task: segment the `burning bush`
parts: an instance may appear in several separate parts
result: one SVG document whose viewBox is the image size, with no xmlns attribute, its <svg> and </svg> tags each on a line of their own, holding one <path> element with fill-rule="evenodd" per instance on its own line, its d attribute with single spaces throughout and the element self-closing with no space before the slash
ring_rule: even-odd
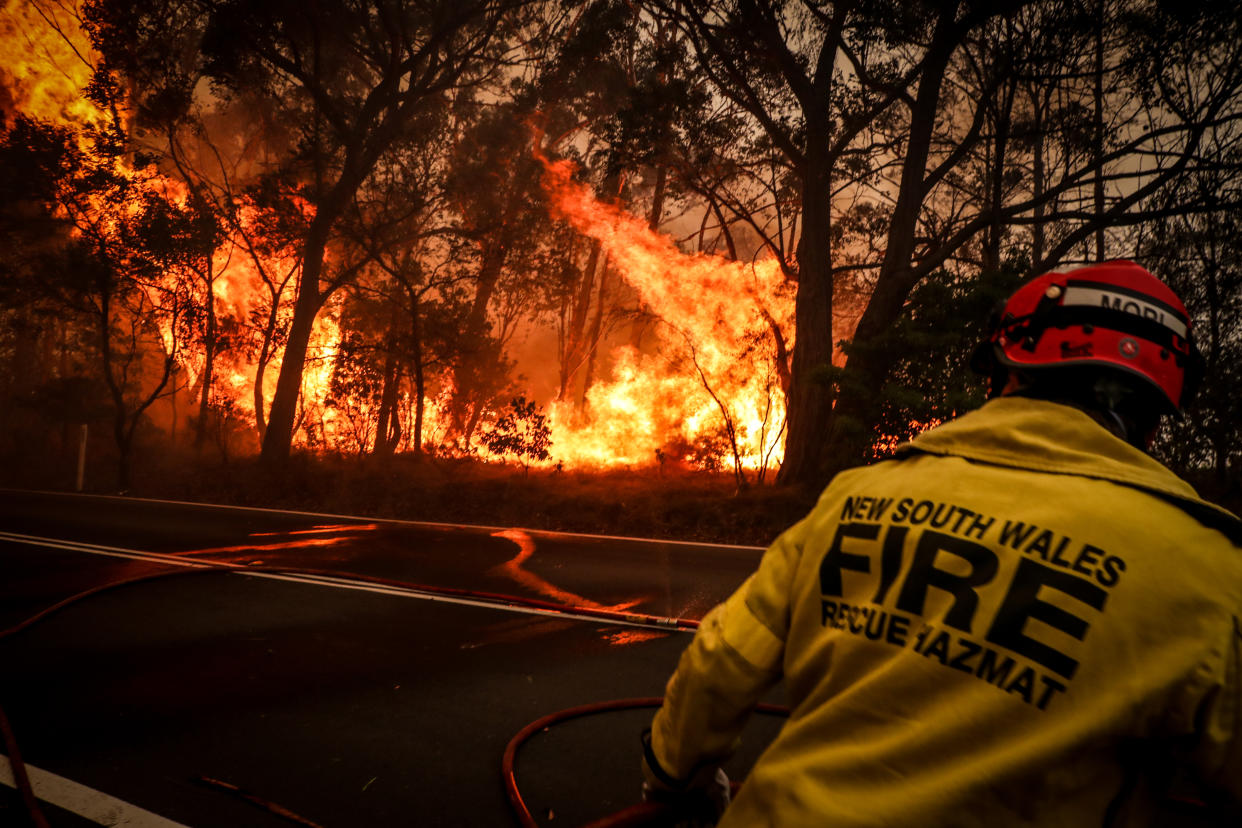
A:
<svg viewBox="0 0 1242 828">
<path fill-rule="evenodd" d="M 499 456 L 512 456 L 522 462 L 524 468 L 528 468 L 530 461 L 545 461 L 550 458 L 551 432 L 545 416 L 534 403 L 521 395 L 510 401 L 509 405 L 501 412 L 495 423 L 485 428 L 482 434 L 483 441 L 489 451 Z"/>
</svg>

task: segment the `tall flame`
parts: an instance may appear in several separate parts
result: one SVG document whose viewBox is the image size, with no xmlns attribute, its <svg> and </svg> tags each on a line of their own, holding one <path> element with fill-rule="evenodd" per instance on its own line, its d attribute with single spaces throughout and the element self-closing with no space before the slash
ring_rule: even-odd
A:
<svg viewBox="0 0 1242 828">
<path fill-rule="evenodd" d="M 36 3 L 25 0 L 6 0 L 0 8 L 0 111 L 7 115 L 17 112 L 61 126 L 78 128 L 105 123 L 112 115 L 99 109 L 84 93 L 99 59 L 83 29 L 79 7 L 74 3 Z M 319 317 L 313 330 L 304 384 L 306 392 L 306 428 L 297 435 L 299 442 L 335 445 L 336 415 L 323 405 L 331 364 L 341 338 L 338 308 L 331 306 Z M 224 322 L 245 323 L 264 301 L 271 302 L 254 262 L 228 243 L 214 255 L 212 292 L 216 315 Z M 213 385 L 214 397 L 228 402 L 236 419 L 251 424 L 255 421 L 254 388 L 256 369 L 255 361 L 243 353 L 218 354 Z M 182 377 L 177 381 L 183 392 L 197 400 L 205 370 L 205 354 L 201 345 L 179 342 L 171 320 L 153 313 L 164 352 L 176 352 Z M 145 186 L 158 189 L 166 200 L 184 206 L 190 195 L 183 181 L 166 175 L 155 175 Z M 144 290 L 150 306 L 157 306 L 161 287 L 174 288 L 172 274 L 165 274 L 165 285 L 147 285 Z M 280 371 L 281 357 L 278 350 L 269 361 L 265 375 L 267 391 Z M 287 269 L 290 264 L 272 259 L 262 263 L 274 272 Z M 191 287 L 200 305 L 206 303 L 206 284 Z M 120 160 L 117 171 L 130 175 L 134 173 Z M 281 297 L 282 306 L 292 301 L 292 296 Z M 254 218 L 243 213 L 242 220 L 248 223 Z"/>
<path fill-rule="evenodd" d="M 740 263 L 714 255 L 684 253 L 674 242 L 619 207 L 596 200 L 588 188 L 574 180 L 572 164 L 540 157 L 545 169 L 543 183 L 554 212 L 580 233 L 598 241 L 613 273 L 622 278 L 657 322 L 655 347 L 618 346 L 597 355 L 599 377 L 587 388 L 582 409 L 564 400 L 547 404 L 553 462 L 572 467 L 645 466 L 668 460 L 762 472 L 780 462 L 785 422 L 784 361 L 793 348 L 793 289 L 775 258 Z M 72 3 L 38 3 L 8 0 L 0 8 L 0 111 L 17 111 L 76 128 L 107 118 L 83 94 L 97 60 Z M 213 396 L 231 412 L 235 422 L 248 427 L 255 423 L 256 346 L 254 320 L 264 316 L 273 299 L 257 268 L 286 273 L 297 261 L 254 261 L 231 243 L 216 253 L 212 298 L 220 323 L 250 330 L 248 347 L 221 350 L 214 367 Z M 378 405 L 371 399 L 331 397 L 333 366 L 347 332 L 342 300 L 325 306 L 314 328 L 304 375 L 297 442 L 315 448 L 364 452 L 374 441 Z M 422 442 L 435 446 L 448 438 L 453 390 L 444 376 L 431 385 L 423 422 Z M 200 343 L 178 343 L 183 398 L 199 399 L 207 357 Z M 268 402 L 281 366 L 278 348 L 268 361 L 259 398 Z M 188 198 L 186 186 L 171 173 L 154 181 L 174 201 Z M 407 392 L 399 408 L 404 446 L 409 447 L 413 402 Z M 162 345 L 172 351 L 175 332 L 161 321 Z M 287 318 L 293 297 L 291 288 L 280 298 L 278 311 Z M 195 286 L 200 304 L 206 302 L 206 284 Z"/>
<path fill-rule="evenodd" d="M 544 166 L 543 184 L 554 210 L 578 231 L 599 241 L 618 274 L 636 290 L 643 303 L 662 321 L 663 346 L 655 356 L 624 346 L 615 350 L 612 378 L 588 388 L 589 419 L 574 418 L 567 403 L 555 403 L 551 410 L 556 455 L 566 463 L 599 465 L 648 464 L 681 445 L 683 454 L 708 439 L 717 442 L 742 468 L 762 469 L 779 462 L 786 413 L 780 362 L 792 347 L 793 291 L 776 259 L 769 257 L 750 263 L 729 260 L 717 255 L 683 253 L 672 240 L 616 205 L 599 202 L 584 185 L 574 181 L 571 161 L 552 161 L 537 153 Z"/>
</svg>

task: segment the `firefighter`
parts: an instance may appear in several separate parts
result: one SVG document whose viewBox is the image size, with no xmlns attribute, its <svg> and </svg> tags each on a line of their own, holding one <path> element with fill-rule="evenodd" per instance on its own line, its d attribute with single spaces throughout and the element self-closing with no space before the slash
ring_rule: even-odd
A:
<svg viewBox="0 0 1242 828">
<path fill-rule="evenodd" d="M 1192 778 L 1217 813 L 1237 815 L 1242 788 L 1242 521 L 1208 501 L 1145 452 L 1162 417 L 1182 410 L 1202 373 L 1185 306 L 1167 286 L 1132 261 L 1114 261 L 1035 278 L 1013 293 L 971 363 L 992 380 L 988 403 L 899 447 L 892 459 L 837 475 L 809 514 L 768 548 L 757 571 L 726 601 L 707 614 L 667 686 L 665 700 L 644 737 L 644 796 L 724 809 L 728 782 L 717 768 L 732 752 L 749 712 L 783 677 L 791 715 L 721 817 L 721 826 L 1093 826 L 1123 824 L 1166 800 L 1162 780 Z"/>
</svg>

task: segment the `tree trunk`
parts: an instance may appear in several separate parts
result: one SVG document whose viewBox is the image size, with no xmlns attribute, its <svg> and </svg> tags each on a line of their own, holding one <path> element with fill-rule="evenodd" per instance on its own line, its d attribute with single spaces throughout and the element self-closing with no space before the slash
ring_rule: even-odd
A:
<svg viewBox="0 0 1242 828">
<path fill-rule="evenodd" d="M 782 383 L 786 385 L 786 433 L 784 457 L 775 481 L 779 484 L 814 487 L 822 483 L 819 458 L 824 429 L 831 419 L 837 392 L 831 379 L 834 350 L 834 277 L 831 242 L 833 169 L 838 154 L 834 151 L 833 74 L 840 52 L 844 23 L 850 12 L 848 5 L 834 8 L 833 19 L 817 60 L 810 97 L 801 101 L 805 121 L 805 157 L 799 169 L 802 193 L 802 225 L 795 254 L 797 266 L 797 290 L 795 298 L 795 343 L 787 371 L 779 366 Z M 778 336 L 778 345 L 783 352 L 783 341 Z"/>
<path fill-rule="evenodd" d="M 483 406 L 482 401 L 475 401 L 470 408 L 470 412 L 462 431 L 462 436 L 463 446 L 468 447 L 479 422 L 483 411 Z"/>
<path fill-rule="evenodd" d="M 590 303 L 603 244 L 598 240 L 592 240 L 587 262 L 582 271 L 574 301 L 571 308 L 563 351 L 561 356 L 558 399 L 563 400 L 569 397 L 570 386 L 583 361 L 586 325 Z"/>
<path fill-rule="evenodd" d="M 395 354 L 389 353 L 385 359 L 383 386 L 373 454 L 388 457 L 392 456 L 401 438 L 401 426 L 397 410 L 398 392 L 400 377 L 399 365 Z"/>
<path fill-rule="evenodd" d="M 784 459 L 776 479 L 779 484 L 815 485 L 820 482 L 818 471 L 819 449 L 825 424 L 829 421 L 833 409 L 834 389 L 825 375 L 831 368 L 833 356 L 833 310 L 834 292 L 830 235 L 832 226 L 831 201 L 831 165 L 827 143 L 829 132 L 825 116 L 824 123 L 808 123 L 808 149 L 803 177 L 802 230 L 797 249 L 798 281 L 795 302 L 795 328 L 797 335 L 792 357 L 787 404 L 787 432 Z"/>
<path fill-rule="evenodd" d="M 666 166 L 659 165 L 655 168 L 656 176 L 653 191 L 651 210 L 648 217 L 648 228 L 654 232 L 659 232 L 667 189 L 668 170 Z M 639 298 L 630 330 L 629 344 L 636 352 L 641 348 L 643 337 L 650 323 L 651 315 L 648 305 Z"/>
<path fill-rule="evenodd" d="M 657 231 L 661 222 L 667 186 L 667 169 L 664 165 L 660 165 L 655 168 L 656 174 L 656 180 L 653 188 L 652 205 L 648 220 L 648 226 L 652 231 Z"/>
<path fill-rule="evenodd" d="M 984 269 L 995 272 L 1000 270 L 1004 227 L 1001 210 L 1004 199 L 1004 177 L 1014 96 L 1012 87 L 1006 87 L 1001 93 L 1003 97 L 996 116 L 995 135 L 992 148 L 993 158 L 988 202 L 993 215 L 987 236 L 987 242 L 984 259 Z"/>
<path fill-rule="evenodd" d="M 899 317 L 909 294 L 920 277 L 913 267 L 917 222 L 926 194 L 925 180 L 934 124 L 946 68 L 960 36 L 951 6 L 942 13 L 929 47 L 913 107 L 903 169 L 896 202 L 889 224 L 886 249 L 875 287 L 857 326 L 841 379 L 841 391 L 831 417 L 829 429 L 818 456 L 815 470 L 818 483 L 825 483 L 840 470 L 862 463 L 873 440 L 882 405 L 882 389 L 899 355 L 881 345 L 884 337 Z M 799 319 L 797 351 L 802 348 L 803 328 Z"/>
<path fill-rule="evenodd" d="M 373 452 L 376 456 L 392 456 L 401 437 L 400 419 L 397 415 L 397 406 L 400 377 L 400 369 L 397 351 L 398 333 L 397 329 L 400 322 L 400 306 L 394 302 L 391 307 L 389 328 L 386 338 L 386 350 L 383 374 L 383 387 Z"/>
<path fill-rule="evenodd" d="M 465 331 L 468 337 L 479 337 L 487 333 L 487 310 L 507 257 L 504 249 L 499 245 L 489 243 L 484 251 L 475 296 L 466 320 Z"/>
<path fill-rule="evenodd" d="M 485 347 L 484 339 L 491 333 L 487 318 L 487 310 L 507 257 L 506 251 L 501 245 L 488 242 L 484 247 L 475 296 L 464 326 L 463 347 L 453 369 L 454 391 L 450 409 L 451 430 L 468 445 L 481 401 L 477 399 L 475 376 L 483 367 L 492 349 Z"/>
<path fill-rule="evenodd" d="M 100 324 L 100 341 L 103 376 L 113 402 L 113 438 L 118 451 L 117 488 L 122 492 L 128 489 L 130 482 L 130 459 L 131 443 L 126 440 L 126 409 L 123 391 L 117 381 L 113 368 L 114 355 L 112 345 L 112 286 L 108 284 L 100 284 L 100 291 L 98 313 Z"/>
<path fill-rule="evenodd" d="M 602 242 L 593 239 L 588 261 L 583 271 L 581 280 L 571 314 L 570 329 L 567 335 L 565 351 L 561 363 L 559 399 L 563 400 L 571 397 L 570 388 L 576 374 L 586 360 L 593 357 L 594 342 L 586 330 L 590 307 L 590 298 L 596 284 L 595 279 L 598 271 L 602 289 L 602 282 L 606 275 L 606 261 L 604 270 L 599 265 L 602 252 Z M 624 177 L 619 171 L 608 175 L 602 183 L 602 193 L 609 198 L 619 198 L 624 188 Z M 590 379 L 586 379 L 579 399 L 583 399 Z"/>
<path fill-rule="evenodd" d="M 214 379 L 214 364 L 217 342 L 217 323 L 214 296 L 214 275 L 210 258 L 205 263 L 204 280 L 206 287 L 206 329 L 204 335 L 204 368 L 201 380 L 201 395 L 199 407 L 199 416 L 195 434 L 194 445 L 196 449 L 201 448 L 206 439 L 209 419 L 212 415 L 210 394 Z"/>
<path fill-rule="evenodd" d="M 300 395 L 304 366 L 314 322 L 325 298 L 320 292 L 319 283 L 324 261 L 326 243 L 330 224 L 321 211 L 312 223 L 304 248 L 303 267 L 292 321 L 262 444 L 261 461 L 269 467 L 283 464 L 289 457 Z"/>
<path fill-rule="evenodd" d="M 587 394 L 594 383 L 597 357 L 603 333 L 603 320 L 606 313 L 606 306 L 608 295 L 608 278 L 611 270 L 609 257 L 605 257 L 600 273 L 598 293 L 595 312 L 591 325 L 589 335 L 585 343 L 587 351 L 587 362 L 579 406 L 581 410 L 585 411 Z"/>
<path fill-rule="evenodd" d="M 260 444 L 264 443 L 266 428 L 266 399 L 264 391 L 266 369 L 270 359 L 275 326 L 277 309 L 274 303 L 264 334 L 256 364 L 253 392 L 253 399 L 255 414 L 255 422 Z"/>
<path fill-rule="evenodd" d="M 415 420 L 411 437 L 416 457 L 421 457 L 423 449 L 423 435 L 426 385 L 421 335 L 419 295 L 411 291 L 410 303 L 411 323 L 411 358 L 414 375 L 415 395 Z"/>
</svg>

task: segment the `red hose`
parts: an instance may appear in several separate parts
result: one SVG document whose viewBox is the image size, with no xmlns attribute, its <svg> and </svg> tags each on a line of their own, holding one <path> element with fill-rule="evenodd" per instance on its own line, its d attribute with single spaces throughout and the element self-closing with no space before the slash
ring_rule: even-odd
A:
<svg viewBox="0 0 1242 828">
<path fill-rule="evenodd" d="M 518 750 L 533 735 L 555 724 L 593 714 L 634 708 L 659 708 L 663 703 L 663 697 L 640 697 L 605 701 L 566 708 L 539 718 L 522 728 L 508 743 L 502 757 L 502 774 L 507 796 L 518 820 L 524 828 L 540 828 L 522 797 L 517 784 L 515 767 Z M 661 824 L 660 820 L 671 816 L 671 808 L 665 803 L 641 802 L 592 822 L 583 828 L 639 828 Z M 764 703 L 755 706 L 755 712 L 786 716 L 789 712 L 788 708 Z"/>
<path fill-rule="evenodd" d="M 483 600 L 507 606 L 523 606 L 554 612 L 667 629 L 696 629 L 700 623 L 694 619 L 669 618 L 637 613 L 564 606 L 547 601 L 480 591 L 422 585 L 379 577 L 308 568 L 231 564 L 201 560 L 194 569 L 177 568 L 129 577 L 97 586 L 58 601 L 8 629 L 0 630 L 0 640 L 21 632 L 59 611 L 88 598 L 116 588 L 162 578 L 222 572 L 249 572 L 341 578 L 438 595 Z M 503 758 L 504 781 L 510 802 L 523 826 L 537 826 L 519 793 L 513 768 L 518 748 L 536 732 L 554 723 L 599 712 L 644 707 L 660 707 L 662 698 L 652 697 L 617 700 L 579 706 L 556 712 L 529 724 L 510 741 Z M 47 821 L 40 812 L 14 737 L 0 709 L 0 723 L 18 789 L 35 828 L 47 828 Z M 618 828 L 647 825 L 667 813 L 667 806 L 655 803 L 639 803 L 592 824 L 593 828 Z M 784 711 L 769 705 L 761 705 L 756 709 L 765 712 Z"/>
<path fill-rule="evenodd" d="M 221 572 L 221 566 L 213 564 L 202 568 L 168 570 L 133 576 L 106 583 L 86 590 L 68 597 L 49 606 L 11 627 L 0 631 L 0 641 L 32 626 L 57 612 L 82 600 L 112 589 L 136 583 L 168 577 Z"/>
<path fill-rule="evenodd" d="M 579 717 L 607 711 L 648 707 L 659 707 L 663 700 L 659 696 L 608 701 L 568 708 L 544 716 L 528 724 L 513 737 L 507 745 L 502 758 L 502 774 L 508 798 L 520 823 L 526 828 L 538 828 L 538 824 L 524 802 L 517 785 L 515 768 L 516 756 L 519 749 L 529 738 L 546 727 Z"/>
</svg>

